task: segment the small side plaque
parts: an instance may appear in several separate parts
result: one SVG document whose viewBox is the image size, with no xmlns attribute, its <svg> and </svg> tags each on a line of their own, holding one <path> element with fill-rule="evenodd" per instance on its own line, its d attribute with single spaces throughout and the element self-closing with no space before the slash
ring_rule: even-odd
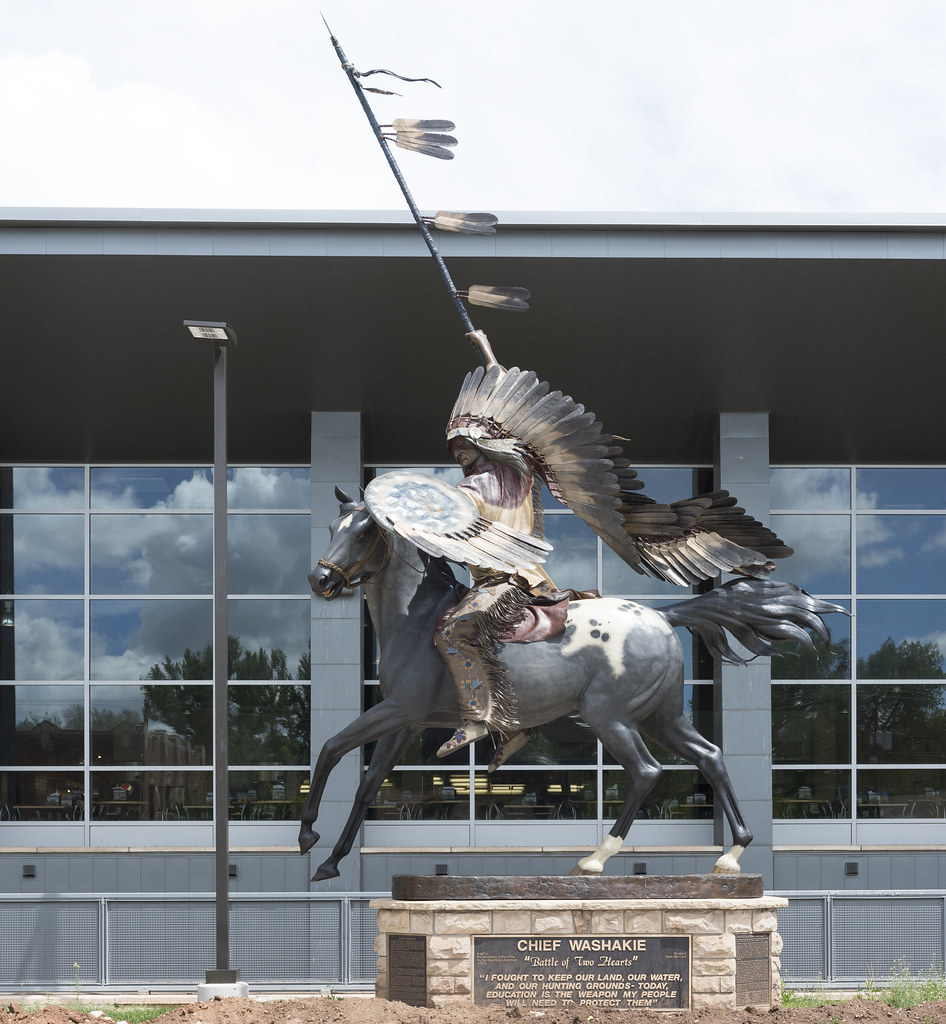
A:
<svg viewBox="0 0 946 1024">
<path fill-rule="evenodd" d="M 426 939 L 422 936 L 397 935 L 388 935 L 388 966 L 389 988 L 388 998 L 393 1001 L 399 1001 L 409 1005 L 425 1007 L 427 1002 Z"/>
<path fill-rule="evenodd" d="M 770 934 L 747 934 L 735 936 L 736 965 L 735 970 L 735 1001 L 737 1006 L 758 1005 L 771 1005 L 772 995 L 772 980 L 770 958 Z"/>
<path fill-rule="evenodd" d="M 543 1008 L 561 1007 L 572 1004 L 623 1009 L 681 1010 L 690 1007 L 690 936 L 570 936 L 558 937 L 516 936 L 473 936 L 473 1004 Z"/>
</svg>

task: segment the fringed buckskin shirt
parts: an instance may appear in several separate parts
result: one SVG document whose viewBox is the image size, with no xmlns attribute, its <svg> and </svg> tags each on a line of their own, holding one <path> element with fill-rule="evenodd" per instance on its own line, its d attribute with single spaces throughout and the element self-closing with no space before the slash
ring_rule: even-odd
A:
<svg viewBox="0 0 946 1024">
<path fill-rule="evenodd" d="M 532 499 L 532 476 L 522 476 L 515 468 L 499 462 L 487 461 L 472 468 L 458 485 L 476 505 L 481 517 L 499 523 L 531 536 L 534 528 L 534 513 Z M 520 569 L 515 578 L 524 581 L 528 588 L 548 589 L 551 584 L 550 577 L 539 567 L 532 569 Z M 476 567 L 469 567 L 475 585 L 496 581 L 499 574 L 494 570 Z"/>
</svg>

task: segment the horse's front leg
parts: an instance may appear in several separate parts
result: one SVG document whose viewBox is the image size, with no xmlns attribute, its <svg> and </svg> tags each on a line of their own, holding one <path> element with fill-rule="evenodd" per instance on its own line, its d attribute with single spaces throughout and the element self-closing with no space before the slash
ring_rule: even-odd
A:
<svg viewBox="0 0 946 1024">
<path fill-rule="evenodd" d="M 325 742 L 320 752 L 312 775 L 309 794 L 302 809 L 299 837 L 300 854 L 305 854 L 317 843 L 320 837 L 313 827 L 318 815 L 321 800 L 329 775 L 344 755 L 356 748 L 398 731 L 415 721 L 418 717 L 390 700 L 385 699 L 361 715 L 348 726 Z"/>
<path fill-rule="evenodd" d="M 410 726 L 378 739 L 370 764 L 357 791 L 351 811 L 341 834 L 331 854 L 319 867 L 310 880 L 315 882 L 339 876 L 338 864 L 350 851 L 358 831 L 365 819 L 369 807 L 384 780 L 403 755 L 410 743 L 423 730 L 416 726 Z"/>
</svg>

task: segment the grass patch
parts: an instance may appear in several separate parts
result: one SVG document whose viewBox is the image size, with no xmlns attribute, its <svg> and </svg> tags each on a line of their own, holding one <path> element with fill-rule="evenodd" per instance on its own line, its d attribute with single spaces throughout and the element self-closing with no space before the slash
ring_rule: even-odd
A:
<svg viewBox="0 0 946 1024">
<path fill-rule="evenodd" d="M 69 1005 L 80 1012 L 87 1013 L 93 1010 L 100 1010 L 116 1021 L 126 1021 L 130 1024 L 142 1024 L 142 1022 L 150 1021 L 183 1004 L 168 1004 L 164 1005 L 150 1004 L 126 1004 L 122 1005 L 78 1002 L 70 1000 Z"/>
<path fill-rule="evenodd" d="M 932 967 L 926 974 L 913 975 L 906 963 L 901 961 L 894 969 L 888 978 L 879 980 L 872 975 L 866 979 L 863 987 L 859 986 L 856 994 L 846 998 L 831 998 L 816 991 L 793 990 L 782 987 L 782 1005 L 788 1008 L 804 1008 L 838 1004 L 855 999 L 863 999 L 886 1003 L 892 1007 L 900 1009 L 910 1008 L 922 1003 L 946 1000 L 946 977 L 942 971 Z"/>
<path fill-rule="evenodd" d="M 931 969 L 926 975 L 913 976 L 905 962 L 900 962 L 894 970 L 888 983 L 876 991 L 876 998 L 896 1008 L 908 1008 L 921 1003 L 946 999 L 946 978 L 941 970 Z"/>
<path fill-rule="evenodd" d="M 782 1005 L 787 1008 L 806 1008 L 837 1004 L 847 1000 L 830 998 L 815 991 L 799 991 L 785 988 L 784 983 L 781 990 L 782 1000 Z"/>
</svg>

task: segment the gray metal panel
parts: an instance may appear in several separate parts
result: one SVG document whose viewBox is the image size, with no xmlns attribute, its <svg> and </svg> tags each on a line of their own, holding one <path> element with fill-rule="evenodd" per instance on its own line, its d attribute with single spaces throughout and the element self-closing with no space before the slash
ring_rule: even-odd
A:
<svg viewBox="0 0 946 1024">
<path fill-rule="evenodd" d="M 204 980 L 205 972 L 214 962 L 214 906 L 212 901 L 175 902 L 154 900 L 109 902 L 107 910 L 108 946 L 108 982 L 115 985 L 168 984 L 195 984 Z"/>
<path fill-rule="evenodd" d="M 184 892 L 191 891 L 189 857 L 175 857 L 166 859 L 165 864 L 166 888 L 171 891 Z M 207 892 L 207 886 L 202 890 Z"/>
<path fill-rule="evenodd" d="M 889 859 L 890 863 L 891 888 L 896 890 L 901 889 L 912 889 L 917 888 L 917 859 L 915 855 L 904 853 L 893 853 Z"/>
<path fill-rule="evenodd" d="M 816 855 L 802 855 L 797 858 L 797 888 L 801 890 L 810 890 L 815 891 L 822 888 L 821 856 Z"/>
<path fill-rule="evenodd" d="M 383 246 L 381 232 L 377 230 L 361 230 L 354 233 L 339 229 L 331 229 L 326 231 L 326 255 L 333 257 L 358 256 L 381 256 Z"/>
<path fill-rule="evenodd" d="M 681 231 L 679 232 L 668 232 L 666 239 L 666 245 L 665 254 L 667 258 L 688 258 L 711 259 L 720 257 L 720 236 L 715 233 L 710 234 L 699 232 Z"/>
<path fill-rule="evenodd" d="M 36 862 L 37 872 L 37 880 L 41 881 L 41 890 L 49 892 L 91 891 L 91 887 L 73 886 L 70 875 L 70 859 L 50 856 L 45 856 Z"/>
<path fill-rule="evenodd" d="M 544 235 L 530 232 L 506 228 L 497 234 L 495 240 L 497 257 L 547 257 L 551 255 L 552 246 L 550 235 Z"/>
<path fill-rule="evenodd" d="M 93 883 L 86 891 L 97 892 L 114 892 L 118 890 L 117 869 L 117 859 L 113 856 L 99 854 L 93 857 Z"/>
<path fill-rule="evenodd" d="M 609 256 L 609 235 L 598 231 L 555 232 L 552 237 L 551 252 L 552 257 L 604 258 Z"/>
<path fill-rule="evenodd" d="M 326 231 L 304 230 L 273 230 L 270 235 L 270 253 L 274 256 L 324 256 L 326 252 Z"/>
<path fill-rule="evenodd" d="M 744 232 L 720 232 L 720 256 L 724 258 L 774 258 L 778 256 L 778 245 L 776 236 L 770 233 Z"/>
<path fill-rule="evenodd" d="M 152 228 L 114 228 L 103 232 L 103 254 L 108 255 L 134 254 L 153 255 L 157 254 L 157 231 Z"/>
<path fill-rule="evenodd" d="M 385 231 L 381 233 L 382 252 L 385 257 L 422 257 L 427 256 L 428 252 L 424 241 L 419 232 Z"/>
<path fill-rule="evenodd" d="M 892 868 L 891 857 L 882 855 L 872 854 L 872 856 L 866 859 L 867 873 L 866 885 L 862 880 L 861 888 L 877 890 L 888 890 L 892 888 Z"/>
<path fill-rule="evenodd" d="M 169 228 L 158 231 L 156 245 L 158 255 L 212 256 L 213 252 L 213 232 L 207 229 L 193 228 L 178 229 Z"/>
<path fill-rule="evenodd" d="M 228 256 L 237 255 L 241 256 L 264 255 L 270 255 L 270 241 L 268 232 L 255 231 L 251 229 L 222 229 L 214 231 L 213 238 L 213 252 L 215 256 Z"/>
<path fill-rule="evenodd" d="M 149 891 L 149 887 L 142 886 L 142 867 L 147 859 L 139 855 L 132 854 L 118 858 L 116 873 L 116 892 L 134 892 Z"/>
<path fill-rule="evenodd" d="M 141 891 L 148 892 L 159 892 L 167 889 L 165 882 L 165 866 L 168 859 L 157 855 L 142 855 L 141 860 Z"/>
<path fill-rule="evenodd" d="M 68 861 L 69 869 L 69 891 L 76 892 L 95 892 L 94 881 L 94 857 L 91 853 L 87 856 L 71 856 Z"/>
<path fill-rule="evenodd" d="M 664 258 L 666 249 L 666 237 L 663 232 L 655 231 L 641 231 L 632 233 L 615 232 L 609 233 L 609 244 L 608 255 L 612 258 Z"/>
<path fill-rule="evenodd" d="M 888 251 L 891 259 L 944 259 L 944 235 L 932 233 L 929 234 L 890 234 L 888 241 Z"/>
<path fill-rule="evenodd" d="M 188 884 L 184 891 L 199 892 L 206 892 L 214 889 L 214 873 L 215 863 L 212 856 L 204 854 L 195 854 L 188 857 Z"/>
<path fill-rule="evenodd" d="M 944 859 L 941 855 L 933 853 L 922 853 L 915 856 L 915 887 L 923 889 L 935 889 L 943 887 L 943 875 L 942 868 Z"/>
<path fill-rule="evenodd" d="M 0 903 L 0 933 L 6 938 L 0 944 L 0 984 L 8 989 L 21 985 L 59 985 L 73 982 L 76 962 L 82 984 L 100 983 L 102 970 L 98 923 L 98 903 L 91 901 L 81 901 Z"/>
<path fill-rule="evenodd" d="M 833 233 L 832 238 L 832 256 L 837 259 L 888 259 L 888 234 L 880 232 L 859 232 L 857 233 Z"/>
<path fill-rule="evenodd" d="M 778 912 L 779 931 L 783 940 L 783 949 L 781 955 L 781 975 L 786 982 L 810 981 L 827 978 L 825 914 L 825 905 L 823 900 L 790 899 L 788 907 Z"/>
<path fill-rule="evenodd" d="M 869 978 L 880 979 L 890 977 L 903 963 L 914 976 L 925 975 L 931 970 L 943 970 L 943 902 L 941 898 L 899 900 L 892 898 L 843 899 L 837 898 L 832 901 L 833 979 L 840 981 L 863 981 Z"/>
<path fill-rule="evenodd" d="M 16 254 L 39 255 L 44 254 L 46 250 L 46 231 L 39 229 L 22 228 L 18 229 L 5 229 L 0 232 L 0 254 Z"/>
<path fill-rule="evenodd" d="M 103 253 L 103 231 L 93 228 L 50 228 L 46 234 L 46 252 L 50 255 L 82 255 L 86 254 L 99 255 Z"/>
</svg>

